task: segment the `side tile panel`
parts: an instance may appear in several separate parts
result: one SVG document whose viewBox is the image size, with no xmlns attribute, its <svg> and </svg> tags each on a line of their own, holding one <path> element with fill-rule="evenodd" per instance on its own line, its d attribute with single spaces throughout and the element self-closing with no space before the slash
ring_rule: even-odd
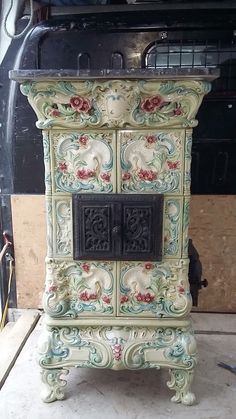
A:
<svg viewBox="0 0 236 419">
<path fill-rule="evenodd" d="M 172 130 L 168 131 L 153 130 L 151 131 L 118 131 L 118 166 L 119 174 L 118 187 L 121 192 L 147 192 L 158 193 L 179 194 L 183 192 L 183 180 L 182 176 L 183 170 L 183 151 L 185 134 L 183 130 Z"/>
<path fill-rule="evenodd" d="M 116 171 L 114 155 L 115 145 L 115 133 L 112 131 L 98 131 L 94 132 L 74 131 L 53 131 L 51 134 L 51 148 L 53 181 L 53 192 L 58 193 L 99 192 L 106 193 L 115 192 L 116 176 Z"/>
<path fill-rule="evenodd" d="M 69 258 L 73 256 L 73 252 L 72 213 L 72 204 L 71 197 L 65 196 L 54 196 L 52 199 L 53 207 L 54 229 L 53 227 L 54 234 L 53 241 L 54 257 L 58 257 Z"/>
<path fill-rule="evenodd" d="M 42 132 L 43 138 L 43 146 L 44 156 L 45 176 L 45 191 L 46 195 L 51 195 L 52 191 L 52 183 L 51 164 L 51 156 L 50 143 L 50 139 L 48 131 L 44 131 Z"/>
<path fill-rule="evenodd" d="M 169 196 L 165 196 L 164 201 L 164 212 L 163 217 L 164 215 L 163 230 L 163 256 L 167 258 L 176 258 L 181 257 L 182 230 L 182 218 L 183 198 L 181 197 Z"/>
<path fill-rule="evenodd" d="M 188 259 L 170 260 L 162 262 L 120 262 L 118 266 L 118 278 L 120 278 L 120 283 L 118 293 L 119 316 L 125 316 L 154 317 L 159 317 L 174 318 L 186 315 L 191 309 L 192 299 L 189 291 L 188 274 Z"/>
<path fill-rule="evenodd" d="M 183 231 L 182 236 L 183 234 L 182 245 L 182 256 L 184 259 L 184 257 L 188 258 L 188 252 L 189 236 L 188 231 L 189 233 L 189 223 L 190 205 L 190 196 L 188 197 L 184 197 L 183 214 Z"/>
<path fill-rule="evenodd" d="M 46 263 L 46 280 L 44 296 L 44 306 L 45 312 L 53 318 L 76 318 L 79 316 L 115 316 L 116 312 L 116 291 L 114 286 L 116 270 L 116 262 L 97 261 L 92 262 L 84 261 L 78 262 L 52 259 L 48 259 Z"/>
<path fill-rule="evenodd" d="M 189 195 L 190 195 L 191 179 L 191 161 L 192 141 L 192 130 L 186 130 L 185 142 L 184 151 L 185 158 L 184 169 L 184 194 Z"/>
</svg>

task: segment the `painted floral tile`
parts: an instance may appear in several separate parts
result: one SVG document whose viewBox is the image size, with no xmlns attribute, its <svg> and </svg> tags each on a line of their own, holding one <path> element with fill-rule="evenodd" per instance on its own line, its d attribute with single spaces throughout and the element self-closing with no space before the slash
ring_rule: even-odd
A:
<svg viewBox="0 0 236 419">
<path fill-rule="evenodd" d="M 49 259 L 46 264 L 46 283 L 44 295 L 44 310 L 52 317 L 66 317 L 75 318 L 79 316 L 98 315 L 114 316 L 116 311 L 116 294 L 114 285 L 115 281 L 116 266 L 116 262 L 96 261 L 82 261 L 78 262 L 72 261 Z"/>
<path fill-rule="evenodd" d="M 190 311 L 191 307 L 191 298 L 189 290 L 188 275 L 188 259 L 160 262 L 120 262 L 120 272 L 118 274 L 118 279 L 120 276 L 119 303 L 119 312 L 121 316 L 133 316 L 137 315 L 143 317 L 181 317 Z"/>
<path fill-rule="evenodd" d="M 183 152 L 184 135 L 184 131 L 180 130 L 164 131 L 153 131 L 120 131 L 118 134 L 118 153 L 120 160 L 118 168 L 120 164 L 120 174 L 119 187 L 121 192 L 146 192 L 176 194 L 182 193 L 183 189 L 183 181 L 182 177 L 183 167 L 183 160 L 182 156 Z"/>
<path fill-rule="evenodd" d="M 83 192 L 100 192 L 105 193 L 114 192 L 115 173 L 114 154 L 115 134 L 109 131 L 103 132 L 85 132 L 81 131 L 69 132 L 54 132 L 51 134 L 52 148 L 53 173 L 54 181 L 54 192 L 66 192 L 70 193 Z"/>
</svg>

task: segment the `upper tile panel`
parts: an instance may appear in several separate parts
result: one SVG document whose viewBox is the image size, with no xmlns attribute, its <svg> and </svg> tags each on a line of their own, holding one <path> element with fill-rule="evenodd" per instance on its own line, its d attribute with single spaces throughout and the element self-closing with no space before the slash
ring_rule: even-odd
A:
<svg viewBox="0 0 236 419">
<path fill-rule="evenodd" d="M 210 89 L 210 84 L 206 81 L 183 80 L 179 81 L 172 80 L 124 80 L 89 80 L 67 81 L 32 81 L 24 82 L 21 86 L 22 93 L 27 96 L 38 117 L 37 126 L 43 129 L 59 128 L 114 127 L 120 128 L 129 127 L 193 127 L 197 125 L 195 117 L 203 97 Z"/>
<path fill-rule="evenodd" d="M 60 193 L 92 192 L 107 193 L 114 192 L 116 187 L 114 183 L 116 179 L 115 171 L 116 163 L 114 159 L 115 137 L 115 133 L 110 131 L 100 132 L 102 131 L 90 132 L 78 131 L 74 132 L 68 131 L 53 131 L 51 134 L 51 154 L 53 179 L 52 188 L 53 192 Z"/>
<path fill-rule="evenodd" d="M 150 131 L 120 131 L 118 134 L 118 154 L 120 161 L 118 165 L 119 172 L 118 189 L 123 192 L 152 192 L 174 194 L 180 194 L 183 190 L 182 182 L 183 162 L 183 151 L 185 134 L 184 130 L 154 130 Z"/>
</svg>

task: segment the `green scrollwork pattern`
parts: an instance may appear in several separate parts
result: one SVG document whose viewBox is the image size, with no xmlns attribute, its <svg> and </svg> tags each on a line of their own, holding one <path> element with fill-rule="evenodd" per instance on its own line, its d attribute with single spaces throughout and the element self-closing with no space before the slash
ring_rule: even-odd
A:
<svg viewBox="0 0 236 419">
<path fill-rule="evenodd" d="M 46 288 L 44 294 L 44 307 L 46 312 L 52 317 L 68 317 L 75 318 L 79 315 L 95 315 L 93 314 L 113 315 L 114 311 L 114 292 L 113 294 L 115 262 L 76 262 L 55 260 L 49 259 L 46 265 L 47 274 L 46 279 Z"/>
<path fill-rule="evenodd" d="M 185 405 L 192 405 L 194 404 L 196 399 L 195 396 L 190 390 L 191 385 L 193 377 L 194 370 L 187 371 L 182 369 L 170 369 L 169 372 L 170 372 L 171 380 L 167 382 L 167 385 L 170 389 L 175 391 L 176 393 L 171 399 L 171 401 L 177 403 L 181 403 Z"/>
<path fill-rule="evenodd" d="M 56 128 L 108 127 L 166 127 L 195 127 L 198 123 L 194 118 L 204 96 L 210 89 L 210 82 L 187 80 L 186 81 L 126 80 L 78 80 L 76 81 L 53 81 L 24 82 L 21 86 L 22 93 L 27 96 L 30 103 L 38 117 L 37 127 L 44 129 Z"/>
<path fill-rule="evenodd" d="M 163 263 L 151 262 L 141 263 L 143 262 L 122 262 L 120 272 L 120 301 L 119 308 L 121 315 L 132 315 L 162 317 L 180 317 L 189 312 L 191 308 L 191 298 L 189 290 L 188 275 L 187 276 L 188 264 L 188 260 L 176 260 Z"/>
<path fill-rule="evenodd" d="M 103 192 L 105 193 L 113 191 L 113 147 L 112 143 L 114 134 L 111 132 L 92 133 L 84 132 L 69 132 L 64 133 L 53 133 L 52 137 L 54 154 L 54 170 L 55 192 L 67 192 L 71 193 L 80 192 Z"/>
<path fill-rule="evenodd" d="M 181 149 L 183 145 L 184 131 L 172 131 L 168 132 L 162 131 L 156 131 L 136 133 L 135 131 L 122 131 L 119 135 L 120 140 L 121 182 L 121 191 L 128 192 L 147 192 L 170 193 L 180 193 L 182 190 L 182 170 Z"/>
</svg>

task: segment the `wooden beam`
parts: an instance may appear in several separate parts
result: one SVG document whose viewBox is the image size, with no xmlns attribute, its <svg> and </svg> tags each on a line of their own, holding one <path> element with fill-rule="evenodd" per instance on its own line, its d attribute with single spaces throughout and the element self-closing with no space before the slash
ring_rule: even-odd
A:
<svg viewBox="0 0 236 419">
<path fill-rule="evenodd" d="M 15 363 L 15 362 L 28 338 L 30 334 L 35 327 L 40 317 L 40 312 L 37 310 L 25 310 L 21 316 L 14 325 L 14 326 L 3 330 L 0 334 L 0 351 L 1 355 L 0 372 L 0 389 L 2 387 Z"/>
</svg>

